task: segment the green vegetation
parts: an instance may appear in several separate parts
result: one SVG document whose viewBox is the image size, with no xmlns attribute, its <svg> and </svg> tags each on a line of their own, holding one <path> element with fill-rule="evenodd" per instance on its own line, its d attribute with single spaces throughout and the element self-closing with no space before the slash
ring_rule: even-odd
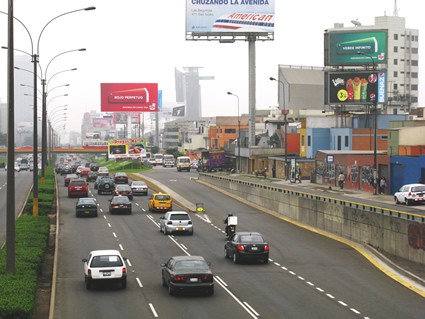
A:
<svg viewBox="0 0 425 319">
<path fill-rule="evenodd" d="M 39 217 L 32 216 L 33 196 L 29 196 L 23 215 L 17 219 L 15 227 L 16 231 L 15 250 L 15 260 L 16 270 L 15 274 L 10 274 L 6 273 L 7 258 L 6 251 L 6 246 L 0 250 L 0 318 L 14 318 L 23 319 L 30 318 L 35 305 L 35 301 L 38 277 L 41 272 L 43 258 L 48 246 L 50 228 L 49 215 L 54 208 L 55 194 L 54 174 L 52 168 L 48 166 L 45 176 L 45 183 L 41 185 L 41 178 L 39 181 Z"/>
<path fill-rule="evenodd" d="M 149 170 L 152 169 L 148 166 L 139 161 L 135 160 L 111 160 L 107 161 L 105 157 L 99 157 L 96 162 L 97 162 L 99 166 L 102 166 L 107 167 L 110 173 L 120 172 L 133 173 L 139 173 L 143 171 Z"/>
</svg>

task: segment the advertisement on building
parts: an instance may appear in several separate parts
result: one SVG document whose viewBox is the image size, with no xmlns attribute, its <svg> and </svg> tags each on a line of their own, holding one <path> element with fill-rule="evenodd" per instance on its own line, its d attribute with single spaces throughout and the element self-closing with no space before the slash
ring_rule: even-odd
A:
<svg viewBox="0 0 425 319">
<path fill-rule="evenodd" d="M 184 117 L 185 115 L 185 107 L 184 105 L 180 105 L 182 106 L 173 107 L 172 112 L 172 116 L 175 117 Z"/>
<path fill-rule="evenodd" d="M 386 73 L 383 71 L 368 71 L 354 72 L 325 72 L 325 93 L 325 104 L 332 105 L 350 104 L 355 105 L 379 103 L 386 103 Z"/>
<path fill-rule="evenodd" d="M 117 112 L 113 114 L 113 120 L 114 124 L 127 124 L 127 120 L 129 115 L 131 115 L 131 120 L 132 124 L 139 124 L 140 122 L 140 115 L 141 113 L 134 112 L 130 113 L 121 113 Z"/>
<path fill-rule="evenodd" d="M 359 65 L 385 63 L 387 62 L 387 31 L 354 31 L 352 32 L 331 32 L 325 33 L 324 37 L 325 43 L 324 47 L 325 51 L 325 66 L 352 65 Z"/>
<path fill-rule="evenodd" d="M 96 129 L 99 128 L 106 129 L 110 129 L 112 126 L 112 118 L 92 118 L 92 127 Z"/>
<path fill-rule="evenodd" d="M 259 0 L 255 1 L 245 0 L 206 0 L 200 1 L 190 0 L 186 0 L 186 33 L 223 33 L 246 32 L 250 33 L 261 32 L 274 33 L 275 0 Z"/>
<path fill-rule="evenodd" d="M 158 112 L 158 87 L 157 83 L 101 83 L 101 112 Z"/>
<path fill-rule="evenodd" d="M 108 140 L 108 158 L 110 159 L 125 158 L 138 159 L 146 156 L 146 140 L 142 138 L 131 138 L 127 139 L 123 138 L 124 139 L 112 139 Z"/>
</svg>

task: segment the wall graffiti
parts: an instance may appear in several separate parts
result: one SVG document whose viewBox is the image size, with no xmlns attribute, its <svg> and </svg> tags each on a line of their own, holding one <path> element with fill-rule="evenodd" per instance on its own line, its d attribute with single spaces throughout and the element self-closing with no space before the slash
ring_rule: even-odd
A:
<svg viewBox="0 0 425 319">
<path fill-rule="evenodd" d="M 373 184 L 374 172 L 373 168 L 368 166 L 365 166 L 361 168 L 361 176 L 360 176 L 362 183 L 368 184 L 371 185 Z"/>
<path fill-rule="evenodd" d="M 421 249 L 425 250 L 425 225 L 421 224 L 422 225 L 416 224 L 409 224 L 408 229 L 408 240 L 410 247 L 414 248 L 415 249 Z"/>
</svg>

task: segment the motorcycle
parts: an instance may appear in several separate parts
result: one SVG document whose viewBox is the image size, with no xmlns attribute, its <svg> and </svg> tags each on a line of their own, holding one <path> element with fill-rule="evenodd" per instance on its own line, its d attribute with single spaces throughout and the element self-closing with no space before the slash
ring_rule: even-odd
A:
<svg viewBox="0 0 425 319">
<path fill-rule="evenodd" d="M 237 220 L 237 216 L 229 215 L 224 221 L 224 222 L 226 225 L 226 226 L 225 230 L 228 241 L 231 238 L 236 231 Z"/>
</svg>

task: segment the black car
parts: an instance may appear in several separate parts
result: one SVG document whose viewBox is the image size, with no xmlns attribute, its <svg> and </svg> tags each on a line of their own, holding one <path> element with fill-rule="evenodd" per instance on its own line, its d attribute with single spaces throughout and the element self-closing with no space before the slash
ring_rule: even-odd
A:
<svg viewBox="0 0 425 319">
<path fill-rule="evenodd" d="M 131 214 L 132 212 L 132 205 L 130 201 L 127 196 L 114 196 L 110 201 L 109 211 L 111 214 L 118 213 L 124 213 Z"/>
<path fill-rule="evenodd" d="M 117 172 L 116 174 L 115 172 L 114 178 L 115 184 L 128 184 L 128 181 L 129 179 L 126 173 L 122 172 Z"/>
<path fill-rule="evenodd" d="M 162 284 L 164 287 L 168 287 L 169 294 L 172 295 L 176 292 L 195 291 L 203 291 L 210 295 L 214 295 L 214 277 L 209 264 L 202 256 L 176 256 L 170 258 L 167 263 L 161 263 L 162 271 Z"/>
<path fill-rule="evenodd" d="M 133 200 L 133 193 L 131 187 L 127 184 L 119 184 L 115 186 L 115 189 L 113 193 L 113 196 L 117 196 L 121 195 L 122 196 L 126 196 L 131 200 Z"/>
<path fill-rule="evenodd" d="M 230 237 L 229 241 L 225 244 L 224 251 L 225 258 L 233 258 L 234 263 L 238 263 L 242 260 L 261 260 L 266 265 L 269 261 L 269 244 L 266 242 L 261 234 L 257 232 L 237 232 Z"/>
<path fill-rule="evenodd" d="M 106 193 L 111 194 L 113 194 L 115 187 L 114 181 L 112 178 L 108 177 L 103 177 L 101 178 L 100 178 L 98 183 L 97 186 L 97 193 L 100 194 Z"/>
<path fill-rule="evenodd" d="M 79 199 L 76 204 L 76 217 L 87 216 L 92 216 L 97 217 L 98 215 L 98 211 L 97 204 L 94 198 L 88 197 L 84 197 L 86 198 L 79 198 Z"/>
<path fill-rule="evenodd" d="M 90 170 L 96 172 L 99 170 L 99 165 L 96 163 L 90 163 L 89 166 Z"/>
<path fill-rule="evenodd" d="M 67 166 L 65 166 L 61 168 L 60 174 L 63 176 L 63 175 L 72 174 L 72 172 L 71 167 Z"/>
</svg>

